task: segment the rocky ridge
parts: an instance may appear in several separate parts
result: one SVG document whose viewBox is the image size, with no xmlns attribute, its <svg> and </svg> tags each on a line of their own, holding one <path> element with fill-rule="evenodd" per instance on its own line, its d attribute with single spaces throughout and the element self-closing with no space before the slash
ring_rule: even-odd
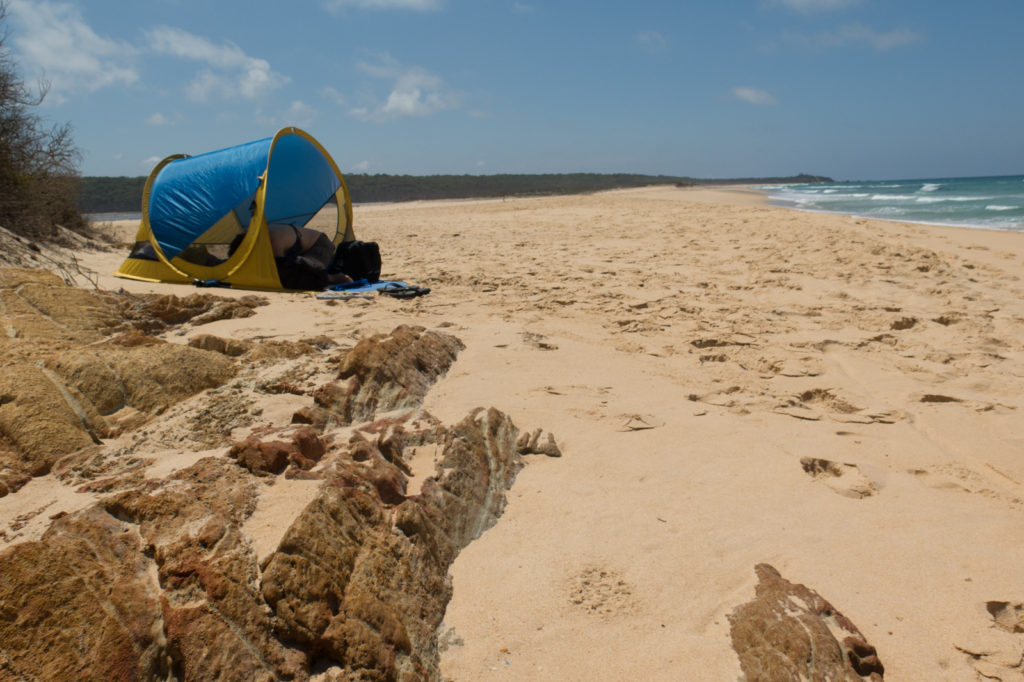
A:
<svg viewBox="0 0 1024 682">
<path fill-rule="evenodd" d="M 167 298 L 144 300 L 67 288 L 57 279 L 28 271 L 0 271 L 8 362 L 0 369 L 0 428 L 6 447 L 1 461 L 6 494 L 20 496 L 28 479 L 49 473 L 97 501 L 71 513 L 57 512 L 40 538 L 10 543 L 0 558 L 0 677 L 31 680 L 212 679 L 296 680 L 309 679 L 409 680 L 438 679 L 437 632 L 452 592 L 447 570 L 460 550 L 496 522 L 525 453 L 560 454 L 553 438 L 520 432 L 508 416 L 493 408 L 475 410 L 455 426 L 444 425 L 419 408 L 428 389 L 452 364 L 463 344 L 451 335 L 407 326 L 363 340 L 346 353 L 325 358 L 329 340 L 270 345 L 199 336 L 188 346 L 168 343 L 146 334 L 244 305 Z M 210 420 L 218 418 L 215 397 L 243 391 L 281 391 L 309 401 L 286 426 L 257 425 L 243 438 L 164 477 L 148 477 L 145 442 L 161 436 L 152 416 L 168 418 L 202 404 Z M 301 484 L 309 496 L 271 550 L 260 555 L 247 527 L 268 487 Z M 335 366 L 325 382 L 296 365 L 266 382 L 240 381 L 246 361 L 274 368 L 297 360 Z M 439 452 L 435 471 L 415 490 L 409 490 L 411 450 L 429 443 Z M 35 417 L 30 407 L 43 401 L 47 412 Z"/>
</svg>

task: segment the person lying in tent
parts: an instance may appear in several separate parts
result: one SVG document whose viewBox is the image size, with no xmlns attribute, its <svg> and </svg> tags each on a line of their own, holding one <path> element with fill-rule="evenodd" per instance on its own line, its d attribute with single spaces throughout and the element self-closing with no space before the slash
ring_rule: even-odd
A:
<svg viewBox="0 0 1024 682">
<path fill-rule="evenodd" d="M 332 267 L 335 257 L 335 246 L 325 234 L 316 230 L 287 224 L 269 224 L 269 235 L 279 277 L 283 286 L 290 289 L 313 290 L 321 290 L 330 285 L 353 281 L 348 275 Z"/>
</svg>

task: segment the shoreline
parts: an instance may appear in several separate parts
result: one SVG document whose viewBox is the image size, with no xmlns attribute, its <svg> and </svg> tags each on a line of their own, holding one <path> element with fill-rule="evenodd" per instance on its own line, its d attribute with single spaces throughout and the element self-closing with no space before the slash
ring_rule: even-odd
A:
<svg viewBox="0 0 1024 682">
<path fill-rule="evenodd" d="M 815 185 L 770 185 L 765 187 L 772 205 L 812 212 L 922 225 L 1018 232 L 1024 231 L 1024 213 L 1021 206 L 1024 201 L 1024 176 L 1011 175 L 964 178 L 938 178 L 918 180 L 839 182 L 819 187 Z"/>
<path fill-rule="evenodd" d="M 1001 232 L 1024 233 L 1024 226 L 1011 228 L 1005 227 L 996 227 L 981 225 L 945 223 L 916 220 L 902 220 L 894 218 L 883 218 L 863 214 L 803 208 L 784 201 L 772 201 L 769 195 L 765 200 L 769 205 L 802 212 L 842 216 L 863 220 L 867 220 L 933 227 L 940 227 Z"/>
</svg>

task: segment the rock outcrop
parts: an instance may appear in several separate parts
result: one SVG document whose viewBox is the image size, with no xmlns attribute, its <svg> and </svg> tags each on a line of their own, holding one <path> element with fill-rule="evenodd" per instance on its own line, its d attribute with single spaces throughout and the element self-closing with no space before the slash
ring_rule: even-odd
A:
<svg viewBox="0 0 1024 682">
<path fill-rule="evenodd" d="M 825 681 L 861 682 L 865 679 L 880 682 L 883 678 L 884 668 L 876 652 L 853 623 L 827 601 L 808 587 L 787 581 L 771 565 L 759 564 L 754 568 L 759 580 L 753 600 L 735 609 L 729 617 L 733 647 L 739 657 L 741 668 L 748 682 Z"/>
<path fill-rule="evenodd" d="M 209 296 L 182 298 L 163 296 L 155 308 L 140 304 L 141 298 L 71 288 L 55 275 L 39 271 L 4 268 L 0 270 L 0 325 L 7 332 L 0 340 L 4 361 L 0 369 L 0 441 L 7 447 L 0 447 L 0 480 L 9 491 L 11 481 L 46 474 L 60 457 L 90 446 L 120 430 L 114 415 L 125 408 L 146 415 L 153 415 L 200 391 L 220 385 L 236 374 L 235 364 L 224 355 L 169 343 L 141 333 L 140 329 L 166 328 L 170 320 L 178 324 L 217 308 L 216 298 Z M 125 319 L 124 311 L 134 311 Z"/>
<path fill-rule="evenodd" d="M 446 334 L 425 331 L 422 327 L 401 325 L 387 335 L 377 335 L 360 341 L 343 360 L 337 381 L 326 385 L 314 395 L 317 404 L 328 410 L 339 423 L 348 424 L 368 420 L 376 413 L 415 406 L 421 403 L 431 385 L 446 372 L 464 346 L 456 337 Z"/>
<path fill-rule="evenodd" d="M 510 418 L 496 409 L 476 409 L 455 426 L 445 426 L 419 408 L 429 387 L 449 369 L 462 345 L 456 337 L 411 326 L 365 340 L 342 358 L 338 377 L 316 388 L 291 425 L 259 425 L 220 455 L 204 457 L 164 478 L 143 476 L 145 462 L 99 443 L 110 410 L 159 411 L 191 390 L 237 374 L 230 356 L 289 362 L 333 344 L 322 340 L 276 347 L 260 354 L 258 342 L 235 346 L 206 336 L 193 347 L 174 346 L 131 330 L 116 343 L 102 337 L 87 349 L 69 344 L 63 353 L 39 354 L 39 363 L 0 368 L 0 393 L 13 397 L 0 405 L 0 427 L 20 458 L 40 447 L 17 429 L 23 424 L 42 429 L 25 414 L 12 416 L 3 410 L 29 400 L 45 403 L 51 428 L 64 430 L 37 436 L 72 453 L 53 466 L 99 501 L 78 511 L 57 514 L 41 538 L 11 545 L 0 554 L 0 679 L 94 680 L 189 679 L 306 680 L 439 680 L 438 629 L 452 593 L 448 570 L 459 551 L 497 521 L 505 506 L 506 494 L 528 453 L 561 454 L 551 435 L 542 443 L 540 431 L 521 434 Z M 273 486 L 289 486 L 305 495 L 271 544 L 258 549 L 248 524 Z M 431 444 L 439 451 L 435 472 L 413 491 L 409 487 L 414 447 Z M 192 354 L 224 372 L 191 384 L 173 373 L 200 376 L 198 368 L 180 372 Z M 93 461 L 130 458 L 121 468 Z M 112 323 L 107 334 L 124 331 Z M 355 419 L 357 428 L 339 426 Z"/>
<path fill-rule="evenodd" d="M 505 505 L 505 492 L 523 463 L 514 446 L 519 432 L 507 416 L 493 409 L 477 411 L 452 428 L 439 430 L 443 454 L 434 478 L 427 480 L 420 495 L 405 495 L 405 474 L 381 452 L 402 452 L 401 435 L 392 430 L 372 441 L 360 438 L 325 455 L 319 491 L 289 527 L 276 550 L 260 564 L 241 528 L 256 506 L 260 489 L 242 460 L 208 457 L 162 481 L 147 481 L 134 490 L 119 493 L 82 512 L 59 518 L 40 541 L 23 543 L 0 555 L 1 642 L 0 676 L 48 679 L 307 679 L 313 672 L 334 671 L 346 679 L 411 680 L 438 679 L 437 630 L 451 595 L 448 568 L 460 550 L 496 521 Z M 290 440 L 297 452 L 303 436 Z"/>
</svg>

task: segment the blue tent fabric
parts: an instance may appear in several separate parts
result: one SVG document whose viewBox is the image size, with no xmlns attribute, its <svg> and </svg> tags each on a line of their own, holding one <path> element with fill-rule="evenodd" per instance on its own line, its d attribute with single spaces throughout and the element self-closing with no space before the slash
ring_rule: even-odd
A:
<svg viewBox="0 0 1024 682">
<path fill-rule="evenodd" d="M 273 148 L 267 175 L 268 180 L 265 210 L 268 223 L 283 223 L 303 226 L 340 187 L 340 182 L 324 155 L 306 139 L 298 136 L 284 136 Z"/>
<path fill-rule="evenodd" d="M 276 140 L 268 138 L 193 157 L 177 159 L 167 164 L 156 177 L 150 191 L 148 213 L 150 228 L 165 256 L 169 259 L 178 255 L 232 209 L 243 226 L 249 225 L 248 209 L 260 185 L 260 179 L 266 171 L 267 184 L 264 210 L 267 222 L 304 226 L 341 187 L 341 182 L 327 158 L 307 139 L 298 135 L 285 135 Z"/>
<path fill-rule="evenodd" d="M 273 138 L 264 139 L 193 157 L 178 159 L 165 166 L 156 178 L 150 191 L 148 217 L 152 231 L 167 258 L 174 258 L 212 225 L 256 191 L 267 165 L 267 160 Z"/>
</svg>

